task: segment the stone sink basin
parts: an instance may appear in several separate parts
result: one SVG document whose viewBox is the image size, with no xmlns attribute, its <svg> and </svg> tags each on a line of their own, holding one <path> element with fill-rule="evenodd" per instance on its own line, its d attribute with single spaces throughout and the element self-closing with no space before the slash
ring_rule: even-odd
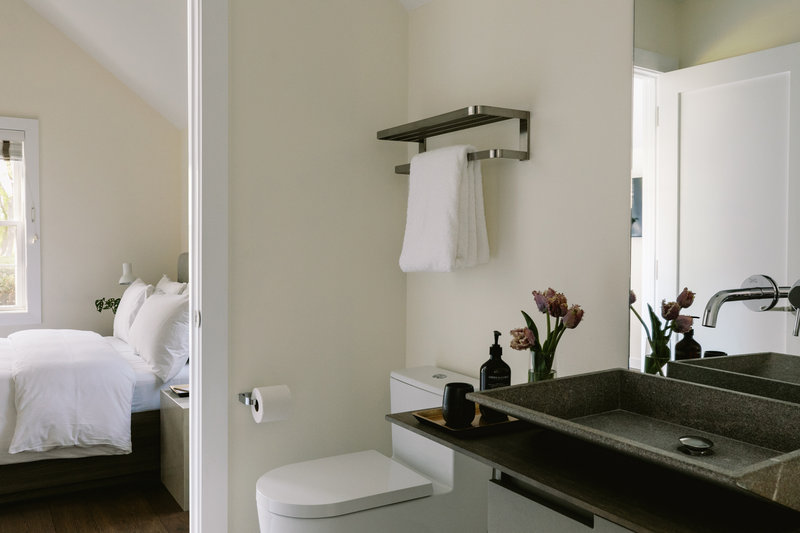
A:
<svg viewBox="0 0 800 533">
<path fill-rule="evenodd" d="M 757 353 L 668 362 L 667 373 L 669 377 L 767 397 L 796 403 L 800 403 L 800 356 L 790 355 L 772 352 Z"/>
<path fill-rule="evenodd" d="M 767 499 L 800 511 L 800 404 L 758 397 L 700 384 L 644 374 L 634 371 L 617 369 L 471 393 L 466 398 L 531 423 L 670 468 Z M 709 455 L 690 455 L 682 451 L 679 439 L 685 436 L 700 437 L 714 442 Z"/>
</svg>

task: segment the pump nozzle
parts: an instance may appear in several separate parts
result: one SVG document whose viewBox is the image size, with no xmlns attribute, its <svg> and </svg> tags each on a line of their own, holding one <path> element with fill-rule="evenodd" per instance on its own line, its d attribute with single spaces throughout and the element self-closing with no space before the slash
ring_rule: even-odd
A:
<svg viewBox="0 0 800 533">
<path fill-rule="evenodd" d="M 498 340 L 501 333 L 495 330 L 494 332 L 494 344 L 491 346 L 489 351 L 490 355 L 495 356 L 495 355 L 500 356 L 502 355 L 502 347 L 498 344 Z"/>
</svg>

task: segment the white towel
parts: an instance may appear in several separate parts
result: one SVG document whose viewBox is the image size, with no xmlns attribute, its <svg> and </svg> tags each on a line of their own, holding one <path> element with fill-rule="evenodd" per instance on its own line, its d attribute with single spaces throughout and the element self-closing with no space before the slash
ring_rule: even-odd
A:
<svg viewBox="0 0 800 533">
<path fill-rule="evenodd" d="M 404 272 L 428 271 L 437 272 L 449 272 L 459 268 L 465 268 L 488 262 L 489 252 L 485 222 L 480 163 L 467 161 L 467 153 L 475 149 L 470 146 L 462 145 L 433 150 L 416 155 L 411 162 L 408 205 L 405 237 L 399 263 Z"/>
</svg>

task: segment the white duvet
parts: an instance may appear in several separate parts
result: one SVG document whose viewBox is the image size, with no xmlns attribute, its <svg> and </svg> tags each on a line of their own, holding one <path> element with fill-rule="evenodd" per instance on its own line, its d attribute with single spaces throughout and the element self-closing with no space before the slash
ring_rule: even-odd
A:
<svg viewBox="0 0 800 533">
<path fill-rule="evenodd" d="M 84 447 L 102 445 L 110 447 L 116 453 L 131 453 L 130 417 L 132 399 L 136 378 L 133 370 L 105 338 L 94 332 L 73 330 L 26 330 L 9 335 L 9 341 L 14 351 L 11 372 L 14 383 L 14 398 L 16 406 L 16 424 L 9 450 L 11 454 L 28 451 L 45 451 L 68 446 Z"/>
</svg>

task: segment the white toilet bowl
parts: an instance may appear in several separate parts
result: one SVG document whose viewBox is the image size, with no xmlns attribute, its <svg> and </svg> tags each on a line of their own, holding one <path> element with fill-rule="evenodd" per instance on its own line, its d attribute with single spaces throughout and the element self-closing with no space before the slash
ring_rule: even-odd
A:
<svg viewBox="0 0 800 533">
<path fill-rule="evenodd" d="M 256 496 L 261 533 L 388 533 L 456 531 L 463 532 L 485 532 L 487 525 L 486 483 L 492 473 L 487 466 L 402 428 L 392 426 L 394 455 L 391 459 L 374 450 L 370 450 L 287 465 L 270 471 L 260 477 L 257 483 Z M 392 412 L 429 408 L 441 405 L 441 395 L 445 383 L 456 381 L 476 382 L 472 378 L 434 367 L 418 367 L 391 373 Z"/>
</svg>

